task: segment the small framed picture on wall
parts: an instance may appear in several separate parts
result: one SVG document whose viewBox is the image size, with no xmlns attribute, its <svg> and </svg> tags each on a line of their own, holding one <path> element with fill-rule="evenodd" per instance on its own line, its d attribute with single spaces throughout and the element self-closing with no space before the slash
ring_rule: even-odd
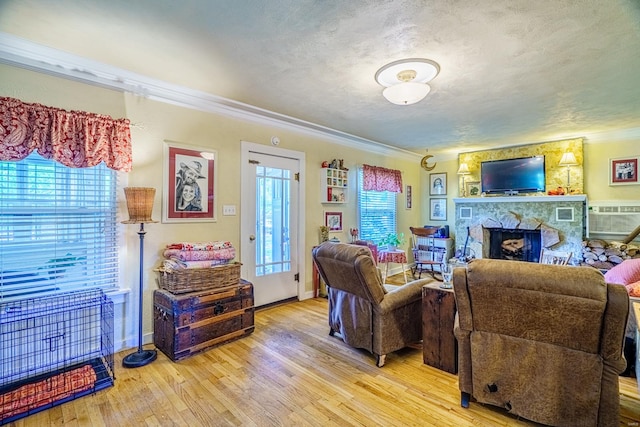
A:
<svg viewBox="0 0 640 427">
<path fill-rule="evenodd" d="M 466 193 L 467 197 L 477 197 L 481 195 L 481 185 L 479 181 L 473 181 L 469 182 L 466 182 Z"/>
<path fill-rule="evenodd" d="M 430 220 L 441 221 L 446 221 L 447 217 L 447 198 L 430 198 Z"/>
<path fill-rule="evenodd" d="M 429 175 L 430 181 L 430 195 L 447 195 L 447 173 L 433 173 Z"/>
<path fill-rule="evenodd" d="M 343 229 L 342 216 L 342 212 L 331 212 L 325 211 L 325 225 L 329 230 L 331 232 L 341 232 Z"/>
<path fill-rule="evenodd" d="M 209 222 L 216 221 L 217 196 L 216 187 L 217 180 L 215 179 L 218 159 L 217 151 L 206 148 L 165 141 L 164 155 L 162 219 L 162 223 L 185 222 Z"/>
<path fill-rule="evenodd" d="M 631 157 L 629 158 L 624 158 L 610 159 L 610 169 L 609 173 L 610 179 L 610 185 L 631 185 L 640 183 L 638 176 L 638 157 Z"/>
</svg>

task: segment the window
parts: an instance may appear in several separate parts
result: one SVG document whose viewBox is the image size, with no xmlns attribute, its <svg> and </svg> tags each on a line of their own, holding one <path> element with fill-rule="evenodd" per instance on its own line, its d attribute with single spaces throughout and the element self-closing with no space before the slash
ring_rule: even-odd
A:
<svg viewBox="0 0 640 427">
<path fill-rule="evenodd" d="M 396 193 L 385 191 L 363 191 L 363 175 L 362 168 L 358 168 L 358 202 L 359 232 L 360 238 L 364 240 L 369 240 L 377 244 L 380 241 L 388 234 L 396 232 Z"/>
<path fill-rule="evenodd" d="M 74 169 L 44 158 L 34 152 L 25 159 L 18 162 L 0 161 L 0 302 L 78 288 L 112 288 L 117 286 L 118 271 L 117 252 L 116 202 L 117 174 L 102 163 L 96 167 Z"/>
</svg>

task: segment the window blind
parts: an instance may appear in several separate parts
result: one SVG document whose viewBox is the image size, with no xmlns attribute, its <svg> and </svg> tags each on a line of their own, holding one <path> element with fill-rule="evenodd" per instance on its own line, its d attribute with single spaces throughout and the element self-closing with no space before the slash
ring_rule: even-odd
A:
<svg viewBox="0 0 640 427">
<path fill-rule="evenodd" d="M 367 191 L 363 190 L 363 173 L 362 168 L 358 168 L 358 208 L 359 230 L 360 239 L 369 240 L 377 244 L 388 234 L 396 232 L 396 193 L 385 191 Z"/>
<path fill-rule="evenodd" d="M 33 153 L 22 161 L 16 162 L 0 161 L 0 302 L 81 288 L 112 288 L 117 286 L 118 268 L 116 209 L 117 173 L 102 164 L 89 168 L 70 168 Z"/>
</svg>

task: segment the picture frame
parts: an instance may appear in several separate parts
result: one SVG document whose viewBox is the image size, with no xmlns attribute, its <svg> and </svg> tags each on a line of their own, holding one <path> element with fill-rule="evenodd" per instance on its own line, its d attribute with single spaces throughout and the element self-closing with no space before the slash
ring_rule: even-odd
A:
<svg viewBox="0 0 640 427">
<path fill-rule="evenodd" d="M 433 173 L 429 174 L 429 195 L 447 195 L 447 172 L 441 173 Z"/>
<path fill-rule="evenodd" d="M 430 214 L 429 218 L 433 221 L 446 221 L 447 217 L 447 198 L 430 198 Z"/>
<path fill-rule="evenodd" d="M 406 203 L 406 204 L 405 208 L 408 210 L 412 209 L 412 186 L 410 185 L 406 185 L 405 189 L 405 193 L 406 199 L 405 197 Z"/>
<path fill-rule="evenodd" d="M 627 157 L 625 158 L 620 158 L 610 159 L 609 166 L 609 186 L 620 185 L 635 185 L 640 184 L 638 176 L 638 157 Z"/>
<path fill-rule="evenodd" d="M 466 188 L 465 189 L 465 194 L 469 197 L 480 197 L 481 193 L 482 193 L 481 189 L 481 185 L 480 181 L 470 181 L 465 183 Z"/>
<path fill-rule="evenodd" d="M 555 212 L 556 210 L 556 221 L 563 222 L 573 222 L 574 220 L 574 208 L 572 207 L 556 207 Z"/>
<path fill-rule="evenodd" d="M 343 221 L 342 212 L 330 211 L 325 211 L 324 214 L 325 222 L 325 226 L 329 228 L 329 232 L 341 232 L 343 229 Z"/>
<path fill-rule="evenodd" d="M 472 207 L 462 207 L 462 205 L 459 209 L 459 219 L 462 219 L 467 220 L 472 219 L 472 214 L 473 210 Z"/>
<path fill-rule="evenodd" d="M 217 151 L 207 148 L 188 145 L 171 141 L 165 141 L 164 147 L 162 223 L 207 222 L 215 222 L 217 206 L 216 173 Z"/>
</svg>

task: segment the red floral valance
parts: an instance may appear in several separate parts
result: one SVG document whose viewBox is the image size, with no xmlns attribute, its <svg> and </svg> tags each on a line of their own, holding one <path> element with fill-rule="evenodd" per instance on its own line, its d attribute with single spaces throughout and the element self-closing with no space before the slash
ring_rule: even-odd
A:
<svg viewBox="0 0 640 427">
<path fill-rule="evenodd" d="M 103 162 L 111 169 L 127 172 L 131 170 L 132 155 L 129 119 L 114 119 L 109 116 L 77 111 L 68 111 L 39 104 L 25 103 L 14 98 L 0 97 L 0 161 L 15 161 L 22 160 L 35 150 L 44 158 L 52 159 L 66 166 L 76 168 L 91 167 Z"/>
<path fill-rule="evenodd" d="M 363 189 L 366 191 L 388 191 L 398 193 L 402 193 L 402 182 L 401 171 L 374 166 L 365 165 L 363 167 Z"/>
</svg>

